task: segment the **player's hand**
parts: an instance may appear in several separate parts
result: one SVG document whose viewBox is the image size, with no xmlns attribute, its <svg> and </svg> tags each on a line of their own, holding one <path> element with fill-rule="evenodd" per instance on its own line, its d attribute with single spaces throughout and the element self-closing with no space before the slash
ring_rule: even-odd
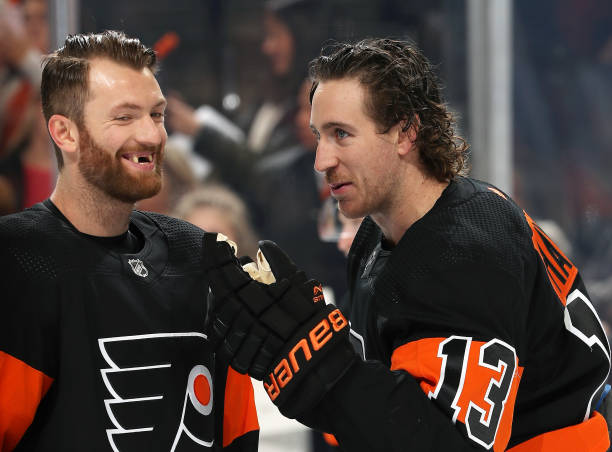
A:
<svg viewBox="0 0 612 452">
<path fill-rule="evenodd" d="M 250 309 L 240 302 L 237 294 L 250 292 L 254 280 L 241 268 L 247 262 L 240 262 L 236 257 L 228 241 L 217 241 L 217 234 L 205 233 L 203 240 L 203 261 L 210 283 L 211 291 L 208 296 L 207 305 L 207 315 L 205 323 L 205 331 L 216 352 L 229 361 L 234 369 L 241 373 L 247 373 L 261 380 L 273 357 L 282 348 L 282 341 L 274 337 L 259 321 Z M 260 356 L 256 364 L 254 360 L 256 355 Z M 262 304 L 261 309 L 266 309 Z"/>
<path fill-rule="evenodd" d="M 223 312 L 223 307 L 213 310 L 211 324 L 224 325 L 212 334 L 217 335 L 228 332 L 222 342 L 233 342 L 231 347 L 221 347 L 224 351 L 233 353 L 232 366 L 236 357 L 241 356 L 243 369 L 248 360 L 248 373 L 255 378 L 263 380 L 267 393 L 285 416 L 294 417 L 316 405 L 351 365 L 356 356 L 348 339 L 348 322 L 337 308 L 325 304 L 321 285 L 313 280 L 308 280 L 285 253 L 271 241 L 260 242 L 260 250 L 264 257 L 262 265 L 268 265 L 277 280 L 269 286 L 255 281 L 240 267 L 238 260 L 227 257 L 227 250 L 220 254 L 209 250 L 209 264 L 214 270 L 209 272 L 211 288 L 215 297 L 221 297 L 214 302 L 223 306 L 226 299 L 234 306 L 229 316 L 232 323 L 216 314 Z M 245 310 L 253 320 L 252 324 L 239 320 Z M 207 241 L 203 253 L 207 253 L 206 246 L 224 247 L 216 242 Z M 258 349 L 252 346 L 256 342 L 263 345 Z M 242 345 L 235 346 L 240 339 Z"/>
</svg>

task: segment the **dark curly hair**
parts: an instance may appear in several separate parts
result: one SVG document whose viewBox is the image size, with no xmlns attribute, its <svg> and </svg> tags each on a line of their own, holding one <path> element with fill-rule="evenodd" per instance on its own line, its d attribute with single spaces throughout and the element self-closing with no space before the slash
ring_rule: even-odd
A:
<svg viewBox="0 0 612 452">
<path fill-rule="evenodd" d="M 154 74 L 157 70 L 157 61 L 155 52 L 145 46 L 137 39 L 126 36 L 123 32 L 108 30 L 97 34 L 80 34 L 68 36 L 63 47 L 52 53 L 45 58 L 42 76 L 41 89 L 42 110 L 47 122 L 53 114 L 60 114 L 74 121 L 80 128 L 84 124 L 83 109 L 88 96 L 88 79 L 90 60 L 94 58 L 107 58 L 113 61 L 137 70 L 145 68 L 149 68 Z M 54 143 L 59 171 L 63 168 L 63 158 L 60 150 Z"/>
<path fill-rule="evenodd" d="M 390 39 L 375 39 L 371 38 L 354 43 L 337 43 L 323 49 L 322 54 L 309 64 L 309 73 L 313 83 L 310 94 L 311 103 L 319 82 L 348 78 L 355 78 L 366 88 L 368 95 L 365 106 L 368 114 L 379 126 L 380 133 L 385 133 L 396 124 L 405 121 L 404 131 L 415 124 L 417 132 L 415 144 L 419 150 L 420 160 L 428 172 L 440 181 L 447 181 L 453 178 L 465 168 L 468 146 L 465 140 L 455 134 L 453 117 L 445 105 L 440 92 L 438 81 L 428 60 L 415 46 L 408 42 Z"/>
</svg>

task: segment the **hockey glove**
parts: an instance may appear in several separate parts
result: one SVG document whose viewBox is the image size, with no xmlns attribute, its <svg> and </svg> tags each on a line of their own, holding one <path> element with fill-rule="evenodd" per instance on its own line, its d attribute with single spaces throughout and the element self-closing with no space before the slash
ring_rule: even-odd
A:
<svg viewBox="0 0 612 452">
<path fill-rule="evenodd" d="M 204 250 L 210 262 L 209 279 L 217 308 L 212 311 L 212 335 L 222 338 L 225 352 L 233 354 L 232 367 L 236 361 L 254 378 L 263 379 L 267 393 L 285 416 L 295 418 L 301 413 L 314 407 L 349 368 L 356 356 L 348 339 L 349 326 L 347 321 L 339 310 L 331 305 L 326 305 L 320 284 L 313 280 L 308 280 L 284 252 L 271 241 L 260 242 L 260 250 L 263 254 L 277 282 L 267 285 L 255 281 L 242 270 L 238 261 L 227 254 L 229 248 L 220 243 L 210 241 L 204 245 L 217 247 L 216 252 Z M 250 324 L 244 319 L 249 316 L 254 321 Z M 255 351 L 255 343 L 262 345 Z"/>
<path fill-rule="evenodd" d="M 247 293 L 257 290 L 253 280 L 241 267 L 249 262 L 241 262 L 235 257 L 233 249 L 228 242 L 217 239 L 217 234 L 205 233 L 203 240 L 203 263 L 212 288 L 208 296 L 207 315 L 205 323 L 205 332 L 215 351 L 229 361 L 233 368 L 241 373 L 248 373 L 252 376 L 262 378 L 268 366 L 283 344 L 281 340 L 271 335 L 269 330 L 260 323 L 253 311 L 240 302 L 237 293 Z M 255 355 L 259 356 L 258 367 L 251 368 Z M 257 308 L 263 311 L 268 306 L 262 305 Z M 264 362 L 267 355 L 269 363 Z"/>
<path fill-rule="evenodd" d="M 291 286 L 276 299 L 277 305 L 295 319 L 298 324 L 269 368 L 263 382 L 268 395 L 286 417 L 294 418 L 314 407 L 346 372 L 357 356 L 349 340 L 349 325 L 347 320 L 339 309 L 332 305 L 326 305 L 321 284 L 314 280 L 307 280 L 292 261 L 273 241 L 261 241 L 258 245 L 278 282 L 289 281 Z"/>
</svg>

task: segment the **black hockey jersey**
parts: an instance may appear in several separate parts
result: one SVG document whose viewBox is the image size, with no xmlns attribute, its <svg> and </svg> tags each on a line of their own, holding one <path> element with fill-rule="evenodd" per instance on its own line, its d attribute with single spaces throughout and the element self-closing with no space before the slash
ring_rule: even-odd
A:
<svg viewBox="0 0 612 452">
<path fill-rule="evenodd" d="M 79 232 L 47 201 L 18 214 L 0 218 L 0 451 L 142 451 L 257 450 L 258 427 L 250 379 L 217 361 L 203 332 L 208 284 L 201 265 L 201 230 L 187 223 L 160 215 L 134 211 L 130 220 L 130 231 L 144 245 L 134 254 L 118 252 L 100 245 L 100 241 Z"/>
<path fill-rule="evenodd" d="M 382 232 L 372 220 L 366 217 L 353 244 L 349 258 L 351 340 L 364 359 L 350 368 L 320 407 L 321 412 L 341 411 L 318 425 L 335 435 L 344 450 L 393 451 L 417 450 L 440 451 L 483 450 L 522 452 L 605 451 L 609 445 L 607 423 L 594 409 L 600 399 L 610 367 L 610 350 L 604 331 L 575 266 L 525 212 L 499 190 L 487 184 L 461 177 L 453 180 L 431 210 L 409 228 L 394 249 L 385 250 Z"/>
</svg>

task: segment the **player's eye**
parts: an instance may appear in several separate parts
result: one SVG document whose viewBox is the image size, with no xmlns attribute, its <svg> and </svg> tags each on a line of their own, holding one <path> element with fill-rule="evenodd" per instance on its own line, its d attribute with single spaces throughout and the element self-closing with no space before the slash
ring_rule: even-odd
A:
<svg viewBox="0 0 612 452">
<path fill-rule="evenodd" d="M 337 139 L 342 140 L 350 136 L 349 133 L 340 128 L 336 128 L 334 131 L 335 134 Z"/>
<path fill-rule="evenodd" d="M 163 121 L 165 119 L 165 115 L 166 116 L 164 112 L 153 112 L 152 114 L 151 112 L 151 117 L 157 120 Z"/>
</svg>

